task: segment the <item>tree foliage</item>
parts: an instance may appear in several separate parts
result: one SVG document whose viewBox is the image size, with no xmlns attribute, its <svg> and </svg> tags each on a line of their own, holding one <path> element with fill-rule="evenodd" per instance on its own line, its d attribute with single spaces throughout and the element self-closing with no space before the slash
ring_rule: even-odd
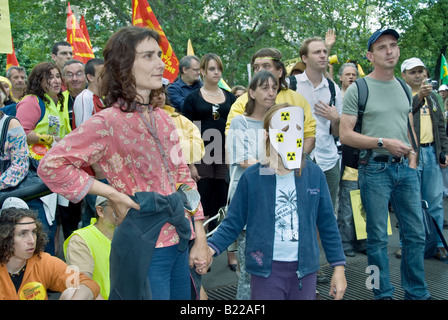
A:
<svg viewBox="0 0 448 320">
<path fill-rule="evenodd" d="M 316 36 L 325 37 L 325 33 L 330 27 L 336 31 L 338 38 L 331 54 L 337 54 L 340 62 L 357 60 L 367 73 L 370 67 L 365 55 L 367 40 L 374 30 L 381 27 L 393 27 L 401 32 L 401 60 L 414 56 L 420 56 L 434 72 L 440 55 L 446 51 L 448 40 L 447 30 L 448 0 L 434 1 L 403 0 L 399 1 L 383 0 L 327 0 L 323 1 L 287 0 L 148 0 L 149 3 L 179 59 L 186 54 L 188 39 L 191 39 L 195 52 L 199 57 L 208 52 L 217 53 L 222 59 L 225 67 L 223 76 L 229 85 L 241 84 L 246 85 L 248 80 L 247 66 L 253 53 L 263 47 L 275 47 L 282 51 L 284 60 L 297 58 L 301 42 L 307 37 Z M 12 32 L 18 62 L 29 70 L 40 61 L 51 61 L 51 50 L 53 43 L 66 38 L 66 20 L 67 0 L 9 0 Z M 96 57 L 101 57 L 104 46 L 111 34 L 123 26 L 131 24 L 131 0 L 71 0 L 70 4 L 77 18 L 84 14 Z M 6 55 L 2 55 L 1 65 L 5 66 Z M 339 66 L 335 65 L 336 73 Z"/>
</svg>

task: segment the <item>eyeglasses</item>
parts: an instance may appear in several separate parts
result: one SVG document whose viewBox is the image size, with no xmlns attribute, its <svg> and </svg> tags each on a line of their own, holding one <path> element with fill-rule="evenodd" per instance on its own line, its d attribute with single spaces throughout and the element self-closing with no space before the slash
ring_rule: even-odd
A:
<svg viewBox="0 0 448 320">
<path fill-rule="evenodd" d="M 80 78 L 84 76 L 84 73 L 81 71 L 77 72 L 76 74 L 70 73 L 72 72 L 67 72 L 66 75 L 67 78 L 74 78 L 76 76 L 78 78 Z"/>
<path fill-rule="evenodd" d="M 212 107 L 212 110 L 213 120 L 218 120 L 220 118 L 220 114 L 218 110 L 219 110 L 220 106 L 218 104 L 214 104 Z"/>
<path fill-rule="evenodd" d="M 200 68 L 194 69 L 196 68 L 188 68 L 196 72 L 200 72 Z"/>
</svg>

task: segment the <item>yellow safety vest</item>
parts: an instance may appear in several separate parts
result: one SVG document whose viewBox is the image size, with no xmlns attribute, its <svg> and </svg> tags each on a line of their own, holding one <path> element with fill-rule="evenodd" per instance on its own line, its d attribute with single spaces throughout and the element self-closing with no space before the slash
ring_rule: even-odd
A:
<svg viewBox="0 0 448 320">
<path fill-rule="evenodd" d="M 100 231 L 94 226 L 96 219 L 91 219 L 91 225 L 75 231 L 64 241 L 64 256 L 66 256 L 67 247 L 71 237 L 75 234 L 82 238 L 85 242 L 94 260 L 95 265 L 92 279 L 96 281 L 101 288 L 100 292 L 104 299 L 108 299 L 110 291 L 109 261 L 111 246 L 111 241 Z"/>
<path fill-rule="evenodd" d="M 50 103 L 45 103 L 45 113 L 42 118 L 37 124 L 33 131 L 39 134 L 46 134 L 56 136 L 62 138 L 70 132 L 71 132 L 71 128 L 69 118 L 68 109 L 69 91 L 63 92 L 64 98 L 64 104 L 61 112 L 60 102 L 56 105 L 52 99 L 46 94 L 45 95 L 49 102 Z M 43 157 L 50 147 L 42 144 L 35 144 L 29 145 L 30 152 L 30 156 L 35 159 L 39 160 Z"/>
</svg>

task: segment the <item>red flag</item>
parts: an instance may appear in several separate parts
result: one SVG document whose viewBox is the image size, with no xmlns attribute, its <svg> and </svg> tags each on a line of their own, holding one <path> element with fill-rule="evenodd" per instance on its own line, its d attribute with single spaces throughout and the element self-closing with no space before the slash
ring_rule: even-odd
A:
<svg viewBox="0 0 448 320">
<path fill-rule="evenodd" d="M 148 27 L 155 30 L 159 33 L 160 39 L 160 47 L 162 51 L 162 59 L 166 66 L 163 76 L 165 78 L 172 82 L 177 78 L 179 66 L 179 62 L 169 42 L 151 8 L 146 0 L 132 0 L 132 24 L 136 26 L 143 27 Z"/>
<path fill-rule="evenodd" d="M 7 54 L 6 66 L 6 70 L 7 70 L 12 66 L 19 66 L 19 64 L 15 54 L 14 44 L 12 42 L 12 48 L 13 50 L 11 54 Z M 10 40 L 13 42 L 13 39 Z"/>
<path fill-rule="evenodd" d="M 81 16 L 79 26 L 83 33 L 88 44 L 90 48 L 91 50 L 92 48 L 92 46 L 88 32 L 87 27 L 84 16 L 82 14 Z"/>
<path fill-rule="evenodd" d="M 88 42 L 85 37 L 83 32 L 78 24 L 74 15 L 70 7 L 70 3 L 68 3 L 67 26 L 67 40 L 71 45 L 73 49 L 73 59 L 77 59 L 84 63 L 95 57 L 92 50 L 89 46 Z"/>
</svg>

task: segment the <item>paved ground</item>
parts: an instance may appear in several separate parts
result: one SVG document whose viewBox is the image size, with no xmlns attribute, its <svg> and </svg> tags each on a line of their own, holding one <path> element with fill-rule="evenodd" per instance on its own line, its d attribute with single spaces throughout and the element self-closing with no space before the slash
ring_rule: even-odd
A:
<svg viewBox="0 0 448 320">
<path fill-rule="evenodd" d="M 237 274 L 229 269 L 227 262 L 227 255 L 224 253 L 215 259 L 209 273 L 203 277 L 203 286 L 208 294 L 209 300 L 234 300 L 237 286 L 238 278 Z M 347 261 L 346 274 L 348 286 L 345 296 L 345 300 L 367 300 L 374 299 L 371 291 L 366 289 L 365 282 L 368 276 L 365 271 L 367 264 L 365 255 L 359 253 L 354 257 L 348 257 Z M 434 259 L 427 259 L 425 263 L 426 278 L 430 292 L 435 299 L 442 300 L 448 300 L 448 265 Z M 398 230 L 394 228 L 396 221 L 395 215 L 391 214 L 391 221 L 393 228 L 393 233 L 389 238 L 389 243 L 388 250 L 391 274 L 391 281 L 395 287 L 396 291 L 396 298 L 400 299 L 403 293 L 400 287 L 400 271 L 399 273 L 400 260 L 396 258 L 394 254 L 398 247 Z M 324 300 L 329 299 L 328 293 L 329 283 L 318 285 L 319 297 Z M 321 255 L 321 269 L 329 277 L 331 277 L 332 268 L 328 266 L 324 255 Z M 445 219 L 448 219 L 448 200 L 446 197 L 444 202 L 445 210 Z M 52 300 L 58 298 L 59 294 L 51 294 L 49 298 Z M 448 241 L 448 229 L 444 229 L 443 234 Z M 63 257 L 62 251 L 57 255 Z"/>
<path fill-rule="evenodd" d="M 216 258 L 215 258 L 210 272 L 203 279 L 203 285 L 207 292 L 210 300 L 229 300 L 234 299 L 238 280 L 236 273 L 231 271 L 228 267 L 226 253 Z M 367 264 L 366 256 L 358 253 L 355 257 L 347 257 L 346 275 L 348 286 L 345 298 L 347 300 L 367 300 L 374 299 L 371 291 L 366 289 L 366 282 L 368 275 L 365 271 Z M 426 279 L 430 292 L 434 298 L 440 300 L 448 300 L 448 264 L 439 261 L 435 259 L 426 259 L 425 264 Z M 391 273 L 391 279 L 396 291 L 395 298 L 401 299 L 403 295 L 400 285 L 400 260 L 395 257 L 395 251 L 397 250 L 399 241 L 398 231 L 395 227 L 396 219 L 392 213 L 391 218 L 391 223 L 393 227 L 393 233 L 389 238 L 388 254 Z M 329 283 L 318 285 L 318 289 L 321 299 L 328 299 Z M 329 277 L 331 277 L 332 268 L 328 266 L 324 254 L 321 257 L 321 269 Z M 445 197 L 445 219 L 448 219 L 448 199 Z M 448 229 L 444 229 L 443 232 L 446 239 L 448 239 Z"/>
</svg>

